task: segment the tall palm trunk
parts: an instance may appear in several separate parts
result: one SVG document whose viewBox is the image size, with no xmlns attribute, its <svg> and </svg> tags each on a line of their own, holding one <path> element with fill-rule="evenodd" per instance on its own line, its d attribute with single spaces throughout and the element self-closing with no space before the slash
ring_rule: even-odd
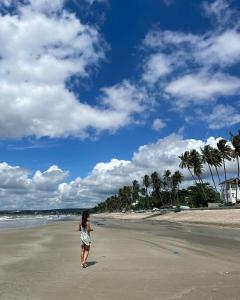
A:
<svg viewBox="0 0 240 300">
<path fill-rule="evenodd" d="M 202 180 L 201 176 L 198 176 L 199 182 L 200 182 L 201 190 L 202 190 L 205 201 L 207 201 L 207 197 L 205 192 L 203 180 Z"/>
<path fill-rule="evenodd" d="M 221 182 L 218 170 L 217 166 L 216 165 L 214 166 L 215 168 L 218 179 L 219 183 Z"/>
<path fill-rule="evenodd" d="M 212 180 L 213 181 L 216 192 L 217 192 L 217 189 L 215 181 L 213 175 L 211 168 L 209 164 L 210 163 L 207 163 L 211 174 Z"/>
<path fill-rule="evenodd" d="M 217 174 L 218 180 L 219 185 L 220 185 L 220 193 L 221 194 L 223 190 L 223 186 L 221 185 L 219 184 L 222 183 L 221 182 L 218 170 L 217 166 L 214 166 Z"/>
<path fill-rule="evenodd" d="M 177 185 L 177 206 L 179 206 L 179 182 Z"/>
<path fill-rule="evenodd" d="M 217 166 L 216 165 L 214 166 L 215 168 L 218 179 L 219 185 L 221 182 L 218 170 Z M 223 190 L 224 192 L 224 185 L 222 188 L 222 184 L 220 188 L 220 192 L 221 194 Z M 227 197 L 228 197 L 228 196 L 227 195 Z"/>
<path fill-rule="evenodd" d="M 198 182 L 197 181 L 192 172 L 190 168 L 188 166 L 188 171 L 189 171 L 192 177 L 195 182 L 196 186 Z"/>
<path fill-rule="evenodd" d="M 224 168 L 225 182 L 223 186 L 223 190 L 225 193 L 227 197 L 227 201 L 228 203 L 228 199 L 229 197 L 228 198 L 227 186 L 227 182 L 226 184 L 227 178 L 226 171 L 225 160 L 223 156 L 223 164 Z"/>
<path fill-rule="evenodd" d="M 158 189 L 157 193 L 159 197 L 160 202 L 160 206 L 163 206 L 163 202 L 161 193 L 161 189 Z"/>
<path fill-rule="evenodd" d="M 205 200 L 206 202 L 207 200 L 204 188 L 203 187 L 203 183 L 200 176 L 198 176 L 199 184 L 200 182 L 201 189 L 203 193 L 203 196 Z M 195 182 L 196 186 L 197 186 L 198 183 L 192 172 L 190 168 L 188 166 L 188 169 L 192 177 Z"/>
<path fill-rule="evenodd" d="M 237 154 L 237 160 L 238 172 L 238 176 L 236 182 L 236 204 L 238 201 L 238 188 L 239 180 L 240 170 L 239 161 L 239 157 Z"/>
<path fill-rule="evenodd" d="M 173 205 L 172 194 L 172 190 L 168 189 L 170 198 L 170 202 L 172 208 Z"/>
<path fill-rule="evenodd" d="M 148 188 L 146 186 L 146 201 L 147 209 L 149 207 L 148 198 Z"/>
</svg>

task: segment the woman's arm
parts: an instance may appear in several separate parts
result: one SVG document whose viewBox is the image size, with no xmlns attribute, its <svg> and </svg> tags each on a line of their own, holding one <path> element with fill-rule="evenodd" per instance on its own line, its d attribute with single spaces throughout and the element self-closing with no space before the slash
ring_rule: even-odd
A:
<svg viewBox="0 0 240 300">
<path fill-rule="evenodd" d="M 90 234 L 91 230 L 92 232 L 93 230 L 90 223 L 88 221 L 87 226 L 87 230 Z"/>
</svg>

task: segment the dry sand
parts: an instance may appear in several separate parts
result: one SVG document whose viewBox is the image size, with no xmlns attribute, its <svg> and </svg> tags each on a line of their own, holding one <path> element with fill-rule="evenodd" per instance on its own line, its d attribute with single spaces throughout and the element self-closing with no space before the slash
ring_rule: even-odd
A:
<svg viewBox="0 0 240 300">
<path fill-rule="evenodd" d="M 199 231 L 195 233 L 190 227 L 177 227 L 165 224 L 154 224 L 149 221 L 135 223 L 127 221 L 114 221 L 113 226 L 107 226 L 95 225 L 93 235 L 93 243 L 89 260 L 90 266 L 85 269 L 80 269 L 79 256 L 79 233 L 76 229 L 76 222 L 70 221 L 56 223 L 38 228 L 28 229 L 0 231 L 0 300 L 31 300 L 53 299 L 66 300 L 85 299 L 118 300 L 145 299 L 158 300 L 162 299 L 207 300 L 240 300 L 240 260 L 239 252 L 240 240 L 231 240 L 216 238 L 210 238 Z M 234 235 L 233 229 L 227 229 Z"/>
<path fill-rule="evenodd" d="M 205 224 L 220 225 L 225 226 L 240 227 L 240 209 L 232 209 L 228 210 L 224 209 L 225 210 L 210 210 L 188 211 L 184 211 L 177 213 L 172 213 L 160 216 L 153 217 L 153 219 L 158 220 L 165 220 L 175 222 L 184 222 L 200 224 Z"/>
<path fill-rule="evenodd" d="M 139 220 L 143 219 L 147 217 L 152 217 L 159 214 L 151 213 L 153 212 L 136 213 L 132 213 L 128 212 L 126 213 L 101 213 L 91 215 L 94 216 L 98 218 L 118 219 L 119 220 Z"/>
<path fill-rule="evenodd" d="M 160 216 L 158 212 L 154 213 L 150 212 L 142 213 L 107 213 L 95 214 L 96 217 L 116 219 L 123 220 L 139 220 L 147 218 L 151 218 L 153 220 L 165 221 L 176 222 L 182 222 L 196 224 L 216 225 L 232 227 L 240 227 L 240 209 L 220 209 L 216 210 L 187 210 L 176 213 L 174 212 L 167 213 Z"/>
</svg>

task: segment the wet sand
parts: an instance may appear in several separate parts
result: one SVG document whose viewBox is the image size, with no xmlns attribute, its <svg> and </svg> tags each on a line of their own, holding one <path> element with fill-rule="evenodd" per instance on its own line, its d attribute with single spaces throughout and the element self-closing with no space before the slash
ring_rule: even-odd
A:
<svg viewBox="0 0 240 300">
<path fill-rule="evenodd" d="M 89 267 L 85 269 L 80 269 L 79 254 L 80 249 L 79 240 L 79 233 L 76 229 L 76 222 L 70 221 L 56 223 L 39 228 L 16 230 L 0 231 L 0 300 L 67 299 L 71 300 L 80 299 L 123 299 L 127 300 L 136 299 L 147 299 L 156 300 L 161 299 L 208 300 L 240 300 L 240 257 L 239 253 L 240 245 L 240 231 L 236 229 L 207 227 L 151 221 L 108 220 L 103 218 L 98 220 L 95 218 L 96 223 L 94 227 L 93 238 L 93 243 L 89 260 Z"/>
</svg>

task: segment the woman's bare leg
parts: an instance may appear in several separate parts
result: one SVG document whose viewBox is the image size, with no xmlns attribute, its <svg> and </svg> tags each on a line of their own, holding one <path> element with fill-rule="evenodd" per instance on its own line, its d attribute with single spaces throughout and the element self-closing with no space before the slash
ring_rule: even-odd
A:
<svg viewBox="0 0 240 300">
<path fill-rule="evenodd" d="M 81 248 L 81 254 L 80 258 L 81 262 L 81 265 L 83 265 L 84 253 L 84 245 L 82 245 Z"/>
<path fill-rule="evenodd" d="M 86 265 L 86 261 L 88 257 L 90 250 L 90 246 L 84 245 L 84 251 L 82 264 L 85 265 Z"/>
</svg>

